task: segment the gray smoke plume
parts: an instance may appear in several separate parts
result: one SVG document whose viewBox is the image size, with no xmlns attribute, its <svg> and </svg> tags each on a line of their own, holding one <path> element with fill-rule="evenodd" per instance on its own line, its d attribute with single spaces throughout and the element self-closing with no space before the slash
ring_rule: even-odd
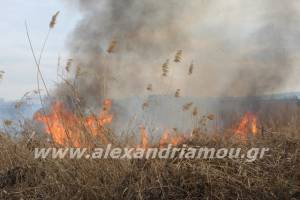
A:
<svg viewBox="0 0 300 200">
<path fill-rule="evenodd" d="M 148 83 L 155 82 L 159 82 L 154 78 L 158 78 L 161 73 L 160 67 L 171 54 L 175 54 L 177 50 L 187 48 L 190 43 L 189 30 L 181 26 L 184 24 L 189 12 L 189 5 L 183 1 L 163 1 L 149 0 L 145 1 L 137 0 L 104 0 L 100 1 L 92 0 L 79 0 L 78 4 L 83 17 L 74 30 L 71 41 L 69 41 L 69 47 L 77 65 L 87 72 L 87 76 L 79 77 L 79 94 L 90 104 L 100 99 L 104 96 L 114 96 L 118 97 L 126 95 L 135 95 L 143 93 Z M 115 53 L 109 55 L 106 51 L 111 41 L 116 41 Z"/>
<path fill-rule="evenodd" d="M 293 70 L 293 66 L 291 62 L 291 56 L 293 52 L 289 46 L 292 41 L 300 42 L 296 37 L 299 32 L 295 26 L 299 24 L 297 12 L 295 5 L 295 1 L 289 1 L 288 3 L 278 0 L 269 0 L 267 1 L 263 1 L 262 7 L 265 11 L 260 18 L 260 26 L 245 43 L 251 50 L 241 56 L 238 63 L 240 66 L 237 71 L 236 76 L 233 80 L 228 88 L 230 93 L 238 95 L 248 96 L 259 95 L 273 91 L 281 87 L 288 79 Z"/>
<path fill-rule="evenodd" d="M 87 104 L 92 105 L 99 102 L 103 96 L 119 97 L 146 94 L 146 88 L 148 84 L 153 84 L 153 93 L 164 94 L 168 93 L 173 94 L 179 87 L 184 95 L 197 96 L 218 96 L 222 95 L 247 96 L 258 95 L 275 91 L 285 84 L 293 70 L 293 65 L 290 59 L 293 55 L 294 43 L 299 41 L 299 22 L 298 17 L 299 7 L 296 0 L 285 1 L 279 0 L 267 0 L 263 2 L 259 0 L 247 1 L 228 0 L 194 1 L 171 0 L 167 1 L 147 0 L 76 0 L 82 17 L 77 25 L 68 44 L 75 62 L 86 74 L 79 77 L 77 82 L 80 98 Z M 168 78 L 162 79 L 161 74 L 161 65 L 170 58 L 170 73 Z M 177 50 L 183 50 L 182 63 L 173 62 L 174 56 Z M 108 54 L 107 49 L 112 41 L 116 41 L 115 53 Z M 193 61 L 195 67 L 192 75 L 188 76 L 189 65 Z M 61 87 L 58 93 L 63 93 L 65 87 Z"/>
</svg>

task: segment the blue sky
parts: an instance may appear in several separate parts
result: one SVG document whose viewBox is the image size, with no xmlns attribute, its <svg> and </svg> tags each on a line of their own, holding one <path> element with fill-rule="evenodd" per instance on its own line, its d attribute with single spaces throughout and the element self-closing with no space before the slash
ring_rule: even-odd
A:
<svg viewBox="0 0 300 200">
<path fill-rule="evenodd" d="M 56 78 L 56 69 L 58 57 L 59 55 L 64 58 L 68 57 L 65 43 L 69 35 L 79 18 L 78 12 L 76 9 L 68 8 L 68 10 L 61 0 L 42 1 L 38 0 L 6 0 L 1 2 L 1 10 L 0 19 L 1 23 L 0 30 L 1 37 L 0 44 L 0 69 L 5 71 L 4 79 L 0 83 L 0 98 L 7 100 L 13 100 L 22 97 L 25 92 L 36 89 L 36 70 L 26 37 L 24 22 L 26 19 L 30 27 L 30 32 L 34 47 L 36 51 L 39 51 L 44 37 L 48 30 L 48 25 L 51 17 L 57 10 L 61 11 L 61 14 L 59 15 L 57 25 L 50 35 L 49 41 L 42 64 L 42 70 L 45 75 L 46 81 L 50 88 L 54 86 Z"/>
</svg>

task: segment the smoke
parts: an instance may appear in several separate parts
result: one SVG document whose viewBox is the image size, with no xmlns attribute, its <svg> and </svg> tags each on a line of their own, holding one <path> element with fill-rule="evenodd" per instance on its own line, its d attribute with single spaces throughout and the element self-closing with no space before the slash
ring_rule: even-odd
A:
<svg viewBox="0 0 300 200">
<path fill-rule="evenodd" d="M 279 0 L 269 0 L 262 3 L 262 7 L 265 11 L 260 18 L 260 27 L 252 33 L 251 37 L 245 41 L 246 48 L 250 49 L 246 54 L 241 54 L 237 64 L 240 65 L 233 79 L 228 88 L 229 92 L 227 93 L 236 93 L 236 95 L 242 95 L 246 96 L 259 95 L 275 91 L 284 85 L 289 78 L 291 73 L 293 72 L 293 65 L 291 61 L 292 51 L 289 46 L 289 43 L 293 41 L 297 41 L 297 39 L 293 38 L 298 31 L 293 28 L 300 22 L 297 22 L 297 11 L 295 8 L 295 1 L 289 1 L 287 4 Z"/>
<path fill-rule="evenodd" d="M 198 96 L 249 96 L 269 93 L 278 90 L 285 84 L 293 70 L 293 64 L 290 60 L 293 52 L 291 46 L 297 39 L 299 25 L 296 1 L 266 0 L 242 1 L 234 0 L 186 1 L 172 0 L 168 1 L 146 0 L 77 0 L 76 3 L 82 15 L 81 19 L 74 30 L 68 43 L 72 57 L 80 68 L 84 75 L 78 77 L 77 82 L 79 97 L 85 103 L 90 105 L 97 104 L 104 97 L 121 97 L 146 94 L 146 88 L 148 84 L 153 84 L 153 93 L 164 94 L 173 94 L 177 89 L 181 89 L 183 95 Z M 161 65 L 170 58 L 170 70 L 169 77 L 162 78 Z M 183 50 L 182 63 L 173 62 L 174 56 L 177 50 Z M 113 53 L 108 53 L 107 49 L 112 41 L 116 41 L 116 46 Z M 193 75 L 188 76 L 188 69 L 191 62 L 195 64 Z M 66 87 L 61 86 L 57 93 L 65 93 Z M 74 1 L 66 1 L 74 5 Z"/>
</svg>

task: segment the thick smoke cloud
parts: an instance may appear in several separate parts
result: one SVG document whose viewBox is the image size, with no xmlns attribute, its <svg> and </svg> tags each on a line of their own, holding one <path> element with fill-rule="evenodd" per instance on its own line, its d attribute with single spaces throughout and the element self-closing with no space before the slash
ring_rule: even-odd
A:
<svg viewBox="0 0 300 200">
<path fill-rule="evenodd" d="M 153 83 L 153 93 L 168 93 L 173 94 L 177 88 L 181 89 L 183 95 L 208 96 L 232 95 L 237 96 L 250 96 L 273 92 L 280 89 L 287 81 L 294 65 L 290 62 L 296 48 L 292 45 L 299 42 L 299 13 L 299 6 L 296 1 L 266 0 L 241 1 L 235 0 L 186 1 L 172 0 L 168 1 L 146 0 L 77 0 L 76 2 L 83 17 L 78 23 L 68 42 L 71 54 L 77 64 L 87 75 L 79 77 L 78 82 L 80 98 L 84 99 L 86 104 L 93 104 L 105 96 L 118 97 L 146 94 L 146 87 L 148 83 Z M 161 65 L 170 58 L 170 73 L 168 78 L 161 79 Z M 183 50 L 183 60 L 180 64 L 172 62 L 175 54 L 178 49 Z M 117 42 L 114 54 L 108 54 L 106 50 L 113 39 Z M 188 67 L 192 60 L 195 66 L 192 76 L 188 76 Z M 74 4 L 74 0 L 66 2 Z M 103 83 L 108 86 L 103 88 Z"/>
<path fill-rule="evenodd" d="M 238 70 L 236 76 L 233 80 L 229 88 L 230 91 L 238 95 L 258 95 L 273 91 L 281 87 L 288 79 L 293 70 L 293 66 L 291 62 L 291 57 L 293 53 L 288 44 L 293 41 L 297 42 L 299 40 L 295 36 L 300 32 L 294 28 L 299 22 L 297 22 L 297 12 L 294 1 L 289 1 L 288 3 L 278 0 L 266 0 L 261 6 L 266 11 L 261 14 L 260 21 L 261 25 L 257 30 L 252 33 L 251 37 L 246 41 L 246 45 L 251 49 L 245 54 L 241 55 Z"/>
</svg>

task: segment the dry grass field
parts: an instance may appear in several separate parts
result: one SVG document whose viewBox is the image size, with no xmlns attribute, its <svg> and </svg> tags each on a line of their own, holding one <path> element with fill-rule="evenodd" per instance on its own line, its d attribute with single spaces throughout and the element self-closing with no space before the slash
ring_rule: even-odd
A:
<svg viewBox="0 0 300 200">
<path fill-rule="evenodd" d="M 81 108 L 86 90 L 91 88 L 77 88 L 79 81 L 86 82 L 90 77 L 81 80 L 81 76 L 88 76 L 80 66 L 76 68 L 71 67 L 73 60 L 69 59 L 66 66 L 60 66 L 67 75 L 59 77 L 62 82 L 54 95 L 48 90 L 40 66 L 42 58 L 49 34 L 55 26 L 59 11 L 52 18 L 49 25 L 49 30 L 38 56 L 32 45 L 27 23 L 27 37 L 34 59 L 37 70 L 37 90 L 35 94 L 39 96 L 42 109 L 35 114 L 32 119 L 22 122 L 15 130 L 18 135 L 17 139 L 13 137 L 10 131 L 16 123 L 8 120 L 3 122 L 4 129 L 0 131 L 0 199 L 88 199 L 143 200 L 168 199 L 172 200 L 179 199 L 185 200 L 200 199 L 235 200 L 272 200 L 276 199 L 285 200 L 295 200 L 300 199 L 300 110 L 298 98 L 290 101 L 269 100 L 262 103 L 259 109 L 255 108 L 247 113 L 247 108 L 241 111 L 234 102 L 232 109 L 227 107 L 218 119 L 224 123 L 223 129 L 212 133 L 212 127 L 206 128 L 207 123 L 216 120 L 214 114 L 200 115 L 198 109 L 190 101 L 183 105 L 183 112 L 187 110 L 191 111 L 191 118 L 184 120 L 193 120 L 192 133 L 188 136 L 177 136 L 171 139 L 176 139 L 175 146 L 180 147 L 184 144 L 191 147 L 195 146 L 219 148 L 229 148 L 238 147 L 246 150 L 253 147 L 270 149 L 267 155 L 252 162 L 247 162 L 242 159 L 186 159 L 177 157 L 168 159 L 73 159 L 34 158 L 34 148 L 74 146 L 79 147 L 93 147 L 110 143 L 115 146 L 125 146 L 134 144 L 137 140 L 141 140 L 140 146 L 147 149 L 149 145 L 158 145 L 147 141 L 147 133 L 142 131 L 140 137 L 135 133 L 128 131 L 128 135 L 122 136 L 116 134 L 108 125 L 114 120 L 110 112 L 111 103 L 107 98 L 103 103 L 99 114 L 87 114 L 86 107 Z M 176 65 L 181 62 L 183 55 L 183 50 L 177 50 L 172 61 L 168 59 L 161 66 L 161 79 L 168 77 L 168 84 L 158 95 L 168 95 L 172 94 L 172 98 L 180 98 L 184 92 L 179 88 L 173 91 L 172 83 L 174 78 L 170 72 L 170 62 Z M 104 84 L 102 89 L 95 87 L 96 91 L 103 91 L 102 99 L 107 96 L 109 77 L 101 75 L 99 85 Z M 113 54 L 118 43 L 112 40 L 107 49 L 106 56 Z M 192 61 L 186 71 L 189 76 L 194 73 L 194 65 Z M 144 87 L 150 93 L 153 89 L 153 85 L 150 83 Z M 149 107 L 148 101 L 140 107 Z M 58 100 L 51 105 L 48 103 L 57 98 Z M 238 122 L 242 118 L 240 124 L 236 126 L 233 122 Z M 251 132 L 252 138 L 244 137 Z M 253 100 L 246 103 L 257 104 Z M 168 127 L 174 132 L 178 132 L 172 127 Z M 41 89 L 45 92 L 44 96 L 40 93 Z M 0 80 L 3 74 L 0 70 Z M 74 103 L 68 106 L 68 101 Z M 162 80 L 153 80 L 154 83 Z M 16 104 L 16 108 L 21 105 Z"/>
<path fill-rule="evenodd" d="M 263 137 L 259 136 L 250 142 L 244 142 L 220 135 L 210 135 L 199 133 L 185 141 L 188 146 L 196 145 L 219 148 L 224 147 L 239 147 L 243 149 L 251 147 L 267 147 L 271 149 L 268 155 L 253 162 L 246 162 L 242 160 L 224 158 L 226 159 L 142 159 L 134 160 L 124 159 L 53 159 L 49 158 L 43 159 L 33 159 L 33 149 L 37 147 L 46 147 L 54 145 L 37 136 L 29 140 L 24 132 L 24 136 L 16 141 L 9 138 L 3 133 L 0 139 L 0 160 L 0 175 L 1 199 L 250 199 L 300 199 L 300 158 L 299 154 L 300 144 L 300 133 L 296 131 L 268 134 Z"/>
</svg>

